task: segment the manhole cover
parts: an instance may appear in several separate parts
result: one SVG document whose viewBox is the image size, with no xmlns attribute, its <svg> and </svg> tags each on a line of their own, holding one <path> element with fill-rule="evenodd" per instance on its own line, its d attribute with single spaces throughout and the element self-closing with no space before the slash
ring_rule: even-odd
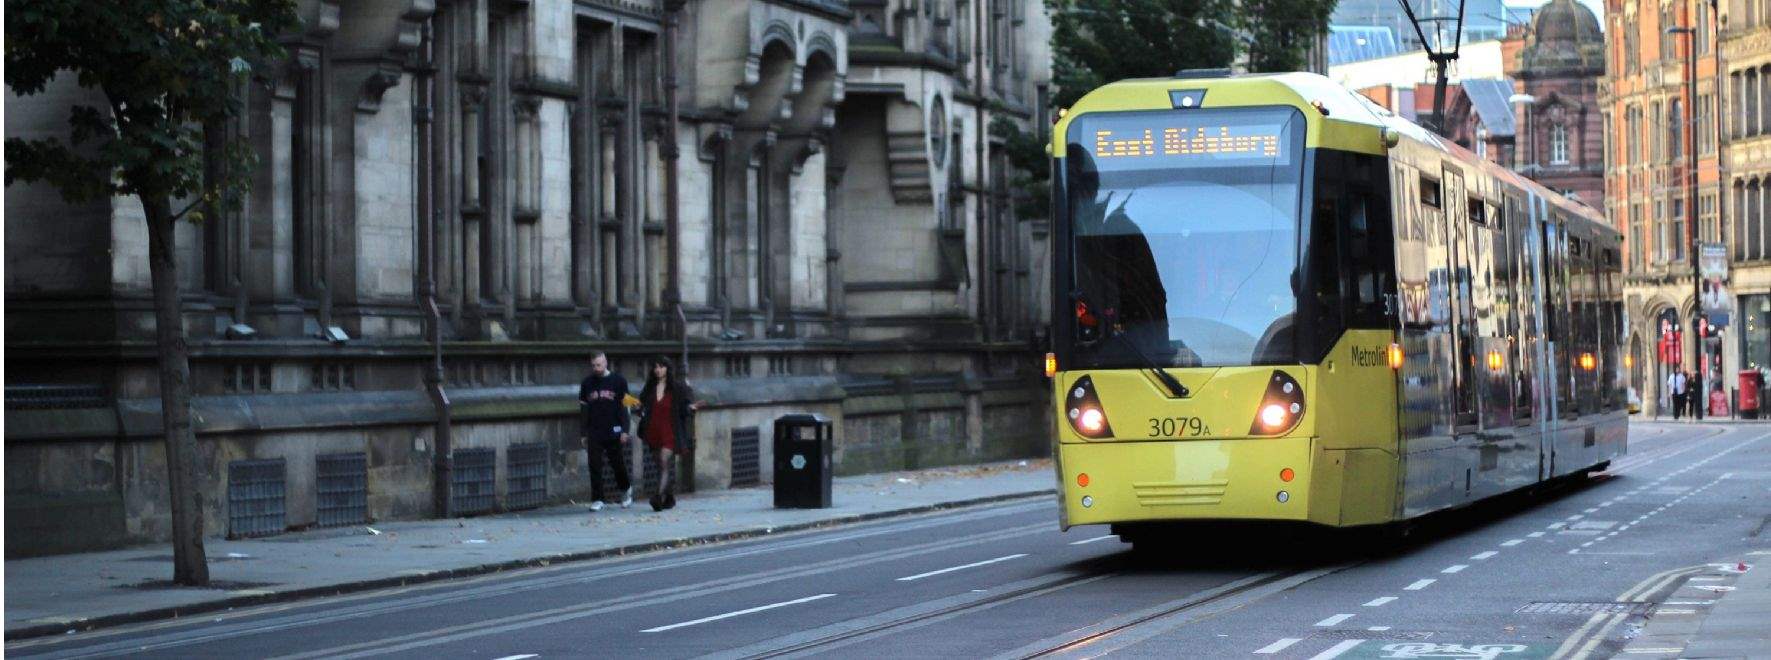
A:
<svg viewBox="0 0 1771 660">
<path fill-rule="evenodd" d="M 1623 613 L 1636 614 L 1646 612 L 1653 604 L 1649 603 L 1615 602 L 1532 602 L 1516 610 L 1517 613 L 1568 614 Z"/>
</svg>

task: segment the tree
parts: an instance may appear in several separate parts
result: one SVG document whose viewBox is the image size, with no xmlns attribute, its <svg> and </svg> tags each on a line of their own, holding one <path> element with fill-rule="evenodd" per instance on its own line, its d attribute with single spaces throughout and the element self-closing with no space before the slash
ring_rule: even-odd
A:
<svg viewBox="0 0 1771 660">
<path fill-rule="evenodd" d="M 1328 20 L 1338 0 L 1239 0 L 1236 23 L 1247 36 L 1246 50 L 1248 70 L 1252 72 L 1281 72 L 1304 69 L 1306 55 L 1318 36 L 1326 32 Z"/>
<path fill-rule="evenodd" d="M 1218 18 L 1231 15 L 1235 6 L 1232 0 L 1046 0 L 1052 20 L 1053 81 L 1058 89 L 1054 100 L 1059 107 L 1069 107 L 1089 91 L 1107 83 L 1128 78 L 1167 77 L 1182 69 L 1228 67 L 1235 53 L 1235 43 L 1227 27 Z"/>
<path fill-rule="evenodd" d="M 9 4 L 5 29 L 5 83 L 18 95 L 38 94 L 63 71 L 73 74 L 81 86 L 101 92 L 107 107 L 75 106 L 69 110 L 69 139 L 5 139 L 5 182 L 48 182 L 71 204 L 131 195 L 140 199 L 148 225 L 150 269 L 155 311 L 162 408 L 174 541 L 174 582 L 183 585 L 206 585 L 208 574 L 202 541 L 203 516 L 196 482 L 194 433 L 190 420 L 189 363 L 178 292 L 174 226 L 182 219 L 201 223 L 205 212 L 237 203 L 248 183 L 252 157 L 245 144 L 220 144 L 206 139 L 244 111 L 240 93 L 252 72 L 284 57 L 274 37 L 297 23 L 294 0 L 133 0 L 129 2 L 87 2 L 79 0 L 35 0 Z"/>
</svg>

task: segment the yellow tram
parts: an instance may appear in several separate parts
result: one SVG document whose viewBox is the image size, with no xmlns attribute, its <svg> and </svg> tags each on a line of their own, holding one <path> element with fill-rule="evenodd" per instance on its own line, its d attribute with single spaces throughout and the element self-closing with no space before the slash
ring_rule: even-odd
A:
<svg viewBox="0 0 1771 660">
<path fill-rule="evenodd" d="M 1052 383 L 1061 527 L 1108 523 L 1126 540 L 1173 521 L 1289 521 L 1341 527 L 1394 523 L 1566 476 L 1601 470 L 1626 451 L 1626 370 L 1622 362 L 1621 237 L 1594 211 L 1423 130 L 1321 76 L 1301 73 L 1247 76 L 1184 72 L 1173 78 L 1123 81 L 1094 90 L 1062 116 L 1053 133 L 1053 351 L 1046 364 Z"/>
</svg>

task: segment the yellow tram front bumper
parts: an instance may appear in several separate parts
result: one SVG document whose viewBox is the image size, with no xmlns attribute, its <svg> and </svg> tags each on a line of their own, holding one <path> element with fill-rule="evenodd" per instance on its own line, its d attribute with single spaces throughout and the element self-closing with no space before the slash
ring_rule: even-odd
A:
<svg viewBox="0 0 1771 660">
<path fill-rule="evenodd" d="M 1394 454 L 1371 449 L 1327 450 L 1313 437 L 1171 441 L 1062 443 L 1058 445 L 1064 526 L 1178 520 L 1264 520 L 1309 522 L 1333 526 L 1381 523 L 1394 518 Z"/>
</svg>

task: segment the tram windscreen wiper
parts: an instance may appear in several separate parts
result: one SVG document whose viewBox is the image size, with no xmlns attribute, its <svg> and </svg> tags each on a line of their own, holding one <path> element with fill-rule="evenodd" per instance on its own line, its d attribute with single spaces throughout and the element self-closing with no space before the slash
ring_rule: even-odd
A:
<svg viewBox="0 0 1771 660">
<path fill-rule="evenodd" d="M 1184 398 L 1190 395 L 1189 390 L 1181 383 L 1161 368 L 1155 361 L 1150 358 L 1130 339 L 1126 337 L 1123 330 L 1118 330 L 1111 333 L 1112 337 L 1118 338 L 1122 344 L 1130 348 L 1132 352 L 1143 364 L 1169 391 L 1171 398 Z"/>
</svg>

